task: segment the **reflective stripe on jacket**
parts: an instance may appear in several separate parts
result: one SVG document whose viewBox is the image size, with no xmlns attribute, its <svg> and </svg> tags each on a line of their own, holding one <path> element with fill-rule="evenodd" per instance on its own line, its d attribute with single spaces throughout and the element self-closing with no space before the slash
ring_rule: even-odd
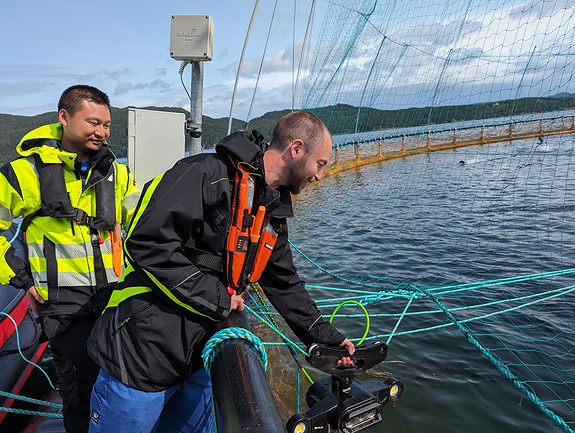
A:
<svg viewBox="0 0 575 433">
<path fill-rule="evenodd" d="M 72 206 L 84 211 L 90 216 L 96 216 L 95 185 L 99 182 L 114 181 L 115 203 L 115 217 L 126 227 L 130 222 L 139 197 L 139 192 L 127 166 L 118 163 L 107 145 L 102 146 L 92 159 L 87 175 L 83 178 L 80 174 L 76 154 L 63 149 L 58 142 L 62 136 L 62 125 L 58 123 L 37 128 L 26 135 L 16 149 L 22 157 L 0 168 L 0 231 L 4 232 L 11 225 L 14 218 L 27 216 L 41 208 L 41 190 L 34 155 L 39 155 L 43 162 L 61 164 L 67 193 Z M 41 315 L 80 313 L 93 295 L 96 283 L 93 240 L 88 226 L 76 223 L 72 219 L 38 215 L 32 218 L 26 232 L 26 241 L 28 248 L 28 264 L 16 258 L 10 245 L 4 236 L 0 236 L 0 283 L 13 285 L 26 290 L 34 284 L 39 294 L 48 302 L 39 305 Z M 100 230 L 98 240 L 108 284 L 119 280 L 113 270 L 112 249 L 109 231 Z"/>
</svg>

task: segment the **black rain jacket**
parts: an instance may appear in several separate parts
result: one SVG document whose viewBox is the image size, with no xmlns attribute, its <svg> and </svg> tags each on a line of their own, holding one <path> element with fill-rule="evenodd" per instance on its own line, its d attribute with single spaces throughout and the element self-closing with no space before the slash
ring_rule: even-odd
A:
<svg viewBox="0 0 575 433">
<path fill-rule="evenodd" d="M 273 191 L 264 181 L 263 154 L 267 145 L 258 132 L 237 131 L 224 139 L 216 145 L 216 154 L 202 154 L 182 159 L 174 167 L 147 184 L 144 189 L 125 243 L 125 249 L 131 265 L 122 276 L 103 315 L 98 320 L 88 343 L 89 355 L 107 372 L 131 387 L 145 391 L 164 390 L 184 380 L 202 366 L 201 353 L 206 341 L 215 331 L 215 324 L 227 317 L 230 307 L 225 274 L 202 269 L 193 263 L 200 250 L 215 255 L 225 261 L 226 239 L 231 217 L 231 202 L 236 169 L 228 157 L 251 164 L 260 176 L 255 192 L 253 210 L 264 204 L 278 237 L 273 252 L 259 282 L 269 300 L 304 344 L 320 343 L 338 345 L 345 339 L 328 321 L 324 320 L 297 273 L 288 242 L 286 218 L 293 216 L 290 193 L 283 187 Z"/>
</svg>

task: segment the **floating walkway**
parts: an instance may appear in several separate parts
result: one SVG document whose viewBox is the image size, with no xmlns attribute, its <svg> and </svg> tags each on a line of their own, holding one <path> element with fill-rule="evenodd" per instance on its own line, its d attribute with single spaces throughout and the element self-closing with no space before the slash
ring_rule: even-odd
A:
<svg viewBox="0 0 575 433">
<path fill-rule="evenodd" d="M 518 121 L 504 121 L 487 125 L 476 125 L 460 127 L 433 129 L 414 133 L 396 134 L 365 140 L 350 141 L 334 145 L 335 151 L 324 171 L 324 176 L 333 175 L 342 171 L 392 159 L 436 151 L 447 150 L 471 146 L 565 134 L 575 134 L 575 115 L 543 117 Z"/>
</svg>

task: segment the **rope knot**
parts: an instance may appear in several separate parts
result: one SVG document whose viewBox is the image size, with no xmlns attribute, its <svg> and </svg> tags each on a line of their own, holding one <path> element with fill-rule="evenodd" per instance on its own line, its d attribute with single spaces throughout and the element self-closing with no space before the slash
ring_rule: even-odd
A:
<svg viewBox="0 0 575 433">
<path fill-rule="evenodd" d="M 373 295 L 367 296 L 362 299 L 358 302 L 364 305 L 371 304 L 381 301 L 384 297 L 388 298 L 390 297 L 389 293 L 383 290 L 382 290 Z"/>
<path fill-rule="evenodd" d="M 221 330 L 215 333 L 207 342 L 202 353 L 202 357 L 206 370 L 210 375 L 211 365 L 217 353 L 215 349 L 219 344 L 228 339 L 239 338 L 249 341 L 254 347 L 260 356 L 265 369 L 267 372 L 268 358 L 264 346 L 260 339 L 248 330 L 238 327 L 229 327 Z"/>
</svg>

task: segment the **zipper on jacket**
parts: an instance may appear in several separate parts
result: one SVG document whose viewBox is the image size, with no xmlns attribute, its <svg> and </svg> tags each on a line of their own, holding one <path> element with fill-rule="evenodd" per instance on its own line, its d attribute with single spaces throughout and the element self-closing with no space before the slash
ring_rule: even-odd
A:
<svg viewBox="0 0 575 433">
<path fill-rule="evenodd" d="M 157 305 L 154 301 L 140 310 L 133 313 L 127 317 L 118 325 L 116 329 L 119 329 L 126 325 L 130 320 L 135 319 L 139 319 L 146 316 L 149 313 L 155 308 L 157 307 Z"/>
</svg>

